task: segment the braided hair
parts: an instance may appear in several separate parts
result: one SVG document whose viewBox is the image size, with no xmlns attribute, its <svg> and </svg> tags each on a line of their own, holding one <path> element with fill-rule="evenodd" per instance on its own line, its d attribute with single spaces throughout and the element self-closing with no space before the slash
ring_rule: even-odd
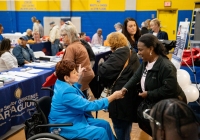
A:
<svg viewBox="0 0 200 140">
<path fill-rule="evenodd" d="M 185 132 L 182 132 L 181 129 L 182 126 L 187 125 L 193 123 L 197 123 L 198 127 L 200 123 L 196 116 L 192 110 L 188 105 L 181 101 L 177 99 L 164 99 L 166 100 L 162 100 L 155 105 L 152 109 L 150 113 L 153 119 L 161 123 L 161 129 L 164 130 L 164 126 L 170 126 L 170 124 L 175 122 L 176 129 L 179 136 L 183 139 L 188 136 L 185 134 Z M 152 125 L 155 127 L 151 128 L 155 131 L 154 132 L 152 136 L 154 140 L 156 140 L 156 132 L 159 128 L 155 125 Z M 164 123 L 164 119 L 167 124 L 165 123 L 164 125 Z"/>
</svg>

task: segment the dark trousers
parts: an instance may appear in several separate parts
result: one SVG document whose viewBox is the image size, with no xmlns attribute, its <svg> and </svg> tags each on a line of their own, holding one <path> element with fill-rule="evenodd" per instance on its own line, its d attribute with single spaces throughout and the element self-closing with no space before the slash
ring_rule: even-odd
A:
<svg viewBox="0 0 200 140">
<path fill-rule="evenodd" d="M 118 140 L 130 140 L 130 135 L 132 127 L 132 122 L 130 121 L 131 122 L 127 121 L 118 119 L 112 118 L 111 119 L 113 123 L 113 126 Z"/>
</svg>

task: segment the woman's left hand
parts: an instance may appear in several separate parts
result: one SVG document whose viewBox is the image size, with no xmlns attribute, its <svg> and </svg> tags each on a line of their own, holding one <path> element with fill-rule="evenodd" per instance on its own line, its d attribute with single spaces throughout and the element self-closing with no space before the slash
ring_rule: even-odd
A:
<svg viewBox="0 0 200 140">
<path fill-rule="evenodd" d="M 137 94 L 143 98 L 146 98 L 147 96 L 147 91 L 142 91 L 144 92 Z"/>
</svg>

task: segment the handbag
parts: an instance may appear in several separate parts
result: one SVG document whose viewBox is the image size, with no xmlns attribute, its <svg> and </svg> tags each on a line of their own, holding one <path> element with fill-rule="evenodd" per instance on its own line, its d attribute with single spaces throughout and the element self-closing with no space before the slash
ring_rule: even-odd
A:
<svg viewBox="0 0 200 140">
<path fill-rule="evenodd" d="M 127 60 L 125 64 L 124 65 L 123 69 L 122 70 L 119 74 L 115 81 L 113 83 L 111 87 L 104 88 L 104 89 L 101 94 L 101 96 L 102 98 L 107 97 L 112 94 L 112 89 L 114 86 L 116 82 L 121 75 L 124 69 L 125 69 L 129 62 L 129 59 L 131 55 L 131 49 L 130 51 L 130 55 Z"/>
<path fill-rule="evenodd" d="M 156 104 L 146 99 L 144 99 L 140 104 L 137 110 L 137 116 L 139 127 L 144 131 L 151 136 L 152 136 L 152 131 L 151 129 L 149 120 L 144 118 L 143 114 L 143 110 L 144 111 L 147 109 L 152 109 L 152 107 Z"/>
</svg>

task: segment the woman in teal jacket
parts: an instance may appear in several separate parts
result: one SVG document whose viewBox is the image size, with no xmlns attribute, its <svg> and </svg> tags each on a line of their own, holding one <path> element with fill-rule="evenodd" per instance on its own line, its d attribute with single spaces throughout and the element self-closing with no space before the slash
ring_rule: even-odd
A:
<svg viewBox="0 0 200 140">
<path fill-rule="evenodd" d="M 67 127 L 62 127 L 58 128 L 58 127 L 51 128 L 51 131 L 58 130 L 60 135 L 68 139 L 77 139 L 100 140 L 115 140 L 115 138 L 108 122 L 104 120 L 99 119 L 95 119 L 89 114 L 87 114 L 87 111 L 95 111 L 107 108 L 110 102 L 116 99 L 123 98 L 123 95 L 119 91 L 114 93 L 109 97 L 98 100 L 92 101 L 88 101 L 85 96 L 80 89 L 81 85 L 77 83 L 79 78 L 79 76 L 76 70 L 76 65 L 72 62 L 67 60 L 63 60 L 57 64 L 56 69 L 56 74 L 58 78 L 55 84 L 53 99 L 52 97 L 51 110 L 49 116 L 49 124 L 67 123 L 69 122 L 73 123 L 73 126 Z"/>
</svg>

